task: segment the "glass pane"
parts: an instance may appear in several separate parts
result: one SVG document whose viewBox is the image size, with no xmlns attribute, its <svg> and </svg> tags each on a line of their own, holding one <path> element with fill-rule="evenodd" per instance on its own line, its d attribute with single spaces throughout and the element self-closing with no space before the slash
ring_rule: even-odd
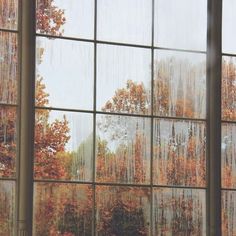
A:
<svg viewBox="0 0 236 236">
<path fill-rule="evenodd" d="M 6 107 L 4 106 L 0 106 L 0 177 L 13 177 L 15 174 L 16 152 L 16 133 L 17 129 L 16 124 L 16 108 Z"/>
<path fill-rule="evenodd" d="M 97 59 L 98 63 L 97 68 L 97 109 L 109 112 L 127 113 L 150 114 L 151 106 L 150 102 L 151 102 L 150 94 L 151 88 L 151 52 L 150 50 L 131 47 L 111 46 L 99 44 L 98 46 Z"/>
<path fill-rule="evenodd" d="M 69 184 L 47 183 L 36 183 L 34 189 L 34 208 L 33 231 L 33 235 L 41 236 L 53 236 L 57 235 L 70 236 L 81 235 L 85 236 L 92 235 L 92 187 L 89 185 Z"/>
<path fill-rule="evenodd" d="M 207 25 L 207 0 L 178 0 L 180 1 L 172 0 L 155 0 L 155 27 L 154 31 L 155 37 L 155 45 L 159 47 L 174 48 L 180 49 L 197 50 L 206 51 L 206 47 Z"/>
<path fill-rule="evenodd" d="M 12 236 L 14 235 L 15 215 L 15 210 L 16 212 L 15 205 L 15 182 L 11 181 L 0 181 L 0 235 L 3 236 Z"/>
<path fill-rule="evenodd" d="M 235 28 L 236 16 L 236 1 L 234 0 L 223 0 L 223 16 L 222 35 L 222 51 L 225 53 L 236 53 L 236 43 L 235 45 L 236 37 L 236 33 L 234 29 Z"/>
<path fill-rule="evenodd" d="M 18 79 L 17 64 L 17 34 L 13 33 L 3 32 L 0 31 L 0 103 L 15 104 L 16 104 L 17 100 L 17 83 Z"/>
<path fill-rule="evenodd" d="M 35 178 L 40 179 L 65 179 L 72 180 L 89 181 L 92 177 L 93 135 L 93 118 L 92 114 L 44 110 L 36 110 L 35 129 Z"/>
<path fill-rule="evenodd" d="M 236 121 L 236 57 L 223 57 L 222 66 L 222 119 L 225 120 L 232 120 Z"/>
<path fill-rule="evenodd" d="M 18 0 L 1 0 L 0 3 L 0 28 L 5 29 L 15 30 L 17 29 L 18 15 Z"/>
<path fill-rule="evenodd" d="M 101 182 L 110 182 L 133 183 L 148 183 L 150 180 L 150 151 L 151 119 L 145 118 L 121 116 L 101 115 L 97 115 L 97 128 L 96 135 L 97 133 L 96 148 L 96 159 L 97 180 Z"/>
<path fill-rule="evenodd" d="M 236 224 L 235 226 L 236 218 L 236 192 L 232 191 L 222 191 L 222 236 L 232 236 L 236 235 Z"/>
<path fill-rule="evenodd" d="M 226 123 L 222 125 L 222 142 L 221 146 L 222 154 L 222 186 L 226 188 L 236 188 L 236 124 L 226 124 Z"/>
<path fill-rule="evenodd" d="M 187 53 L 170 51 L 160 50 L 155 50 L 154 73 L 154 113 L 160 116 L 164 116 L 196 118 L 205 118 L 206 114 L 206 55 L 198 53 Z"/>
<path fill-rule="evenodd" d="M 149 45 L 151 44 L 152 12 L 152 0 L 112 0 L 98 0 L 97 20 L 98 36 L 98 40 L 112 41 L 116 42 L 138 44 Z"/>
<path fill-rule="evenodd" d="M 190 236 L 202 236 L 206 235 L 206 203 L 205 190 L 183 189 L 179 189 L 156 188 L 154 191 L 154 210 L 153 208 L 154 218 L 154 235 L 159 236 L 166 235 Z"/>
<path fill-rule="evenodd" d="M 206 186 L 206 126 L 204 122 L 198 122 L 154 119 L 154 142 L 153 147 L 154 156 L 153 171 L 154 183 L 161 185 L 171 185 L 194 186 Z"/>
<path fill-rule="evenodd" d="M 37 19 L 37 32 L 42 34 L 57 35 L 67 36 L 72 37 L 93 38 L 94 28 L 94 0 L 52 0 L 48 1 L 42 0 L 37 0 L 37 7 L 36 11 Z"/>
<path fill-rule="evenodd" d="M 112 235 L 123 236 L 146 236 L 150 235 L 150 231 L 149 227 L 150 223 L 150 188 L 120 187 L 97 186 L 96 189 L 96 208 L 97 212 L 96 215 L 97 219 L 96 226 L 96 236 Z"/>
<path fill-rule="evenodd" d="M 46 38 L 38 37 L 37 40 L 37 56 L 36 63 L 37 67 L 36 90 L 36 106 L 50 106 L 63 108 L 80 109 L 93 109 L 93 89 L 94 67 L 93 44 L 88 43 L 64 40 L 52 40 Z M 44 91 L 45 95 L 43 101 L 39 89 Z"/>
</svg>

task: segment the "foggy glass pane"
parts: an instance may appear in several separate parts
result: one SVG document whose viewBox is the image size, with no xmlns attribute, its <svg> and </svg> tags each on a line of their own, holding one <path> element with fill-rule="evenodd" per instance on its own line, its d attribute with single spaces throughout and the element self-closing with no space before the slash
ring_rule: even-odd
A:
<svg viewBox="0 0 236 236">
<path fill-rule="evenodd" d="M 174 235 L 185 236 L 189 235 L 194 236 L 206 236 L 206 196 L 205 190 L 187 189 L 181 189 L 155 188 L 154 191 L 153 222 L 154 226 L 154 235 L 159 236 L 166 235 L 164 236 Z"/>
<path fill-rule="evenodd" d="M 151 120 L 147 118 L 110 115 L 97 115 L 97 128 L 96 135 L 97 133 L 96 148 L 96 178 L 100 182 L 136 183 L 150 183 L 150 148 Z"/>
<path fill-rule="evenodd" d="M 92 235 L 92 186 L 88 185 L 76 184 L 43 183 L 42 183 L 36 183 L 34 187 L 34 206 L 33 231 L 33 235 L 69 235 L 84 235 L 82 236 Z"/>
<path fill-rule="evenodd" d="M 18 58 L 17 53 L 18 55 L 17 48 L 17 34 L 15 33 L 1 32 L 0 30 L 0 103 L 15 104 L 17 103 L 17 92 L 18 72 L 17 67 L 18 61 L 17 63 Z"/>
<path fill-rule="evenodd" d="M 16 141 L 17 137 L 16 132 L 17 132 L 16 121 L 16 108 L 8 107 L 4 106 L 0 106 L 0 177 L 11 177 L 15 176 L 16 168 L 15 170 L 16 160 Z"/>
<path fill-rule="evenodd" d="M 151 108 L 151 50 L 131 47 L 114 46 L 99 44 L 97 51 L 97 109 L 108 112 L 127 113 L 146 114 L 150 114 Z"/>
<path fill-rule="evenodd" d="M 37 24 L 37 33 L 52 35 L 57 35 L 71 37 L 75 37 L 93 39 L 94 31 L 94 0 L 55 0 L 53 1 L 37 0 L 36 16 Z"/>
<path fill-rule="evenodd" d="M 93 44 L 82 42 L 71 41 L 58 39 L 54 40 L 41 37 L 37 37 L 36 80 L 36 106 L 50 106 L 59 108 L 82 109 L 89 110 L 93 108 L 93 87 L 94 67 Z M 46 93 L 45 99 L 42 100 L 40 95 L 42 92 Z"/>
<path fill-rule="evenodd" d="M 161 47 L 182 49 L 206 51 L 207 21 L 207 0 L 155 0 L 155 26 L 154 30 L 155 38 L 155 46 Z"/>
<path fill-rule="evenodd" d="M 18 18 L 18 0 L 1 0 L 0 3 L 0 29 L 4 29 L 17 30 Z"/>
<path fill-rule="evenodd" d="M 222 118 L 223 120 L 227 120 L 236 121 L 236 58 L 234 57 L 228 57 L 224 56 L 222 62 Z"/>
<path fill-rule="evenodd" d="M 151 45 L 152 13 L 152 0 L 111 0 L 98 0 L 97 25 L 98 39 L 100 40 L 127 43 L 147 45 Z"/>
<path fill-rule="evenodd" d="M 41 110 L 37 109 L 35 119 L 35 161 L 34 170 L 35 178 L 40 179 L 63 179 L 68 180 L 91 181 L 92 177 L 93 141 L 93 118 L 92 114 L 46 110 Z"/>
<path fill-rule="evenodd" d="M 124 236 L 150 236 L 150 188 L 126 187 L 100 186 L 96 186 L 96 236 L 115 235 Z"/>
<path fill-rule="evenodd" d="M 161 116 L 184 117 L 193 118 L 206 118 L 206 55 L 198 53 L 188 53 L 160 50 L 155 50 L 154 71 L 154 114 Z"/>
<path fill-rule="evenodd" d="M 15 214 L 16 210 L 15 205 L 15 182 L 11 181 L 7 181 L 3 180 L 5 181 L 0 181 L 0 235 L 3 236 L 13 236 L 14 234 L 15 220 Z"/>
<path fill-rule="evenodd" d="M 176 185 L 189 186 L 204 187 L 206 184 L 206 126 L 205 122 L 196 122 L 175 120 L 154 119 L 154 126 L 153 149 L 154 156 L 153 171 L 154 183 L 161 185 Z"/>
<path fill-rule="evenodd" d="M 222 193 L 222 236 L 232 236 L 236 235 L 236 224 L 235 226 L 236 218 L 236 192 L 232 191 L 224 191 L 220 192 Z"/>
<path fill-rule="evenodd" d="M 236 16 L 236 1 L 232 0 L 223 0 L 223 10 L 222 29 L 222 49 L 223 53 L 231 53 L 236 54 L 236 42 L 235 44 L 236 38 L 236 33 L 234 29 L 235 28 Z"/>
<path fill-rule="evenodd" d="M 231 124 L 223 123 L 222 126 L 222 136 L 221 145 L 222 159 L 221 163 L 222 173 L 222 186 L 225 188 L 236 188 L 236 124 Z"/>
</svg>

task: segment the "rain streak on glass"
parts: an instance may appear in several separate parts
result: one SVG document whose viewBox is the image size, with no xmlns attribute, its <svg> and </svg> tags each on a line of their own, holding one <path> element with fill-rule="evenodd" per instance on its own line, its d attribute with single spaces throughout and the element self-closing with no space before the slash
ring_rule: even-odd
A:
<svg viewBox="0 0 236 236">
<path fill-rule="evenodd" d="M 49 183 L 36 183 L 34 187 L 34 205 L 33 228 L 33 236 L 44 235 L 92 235 L 92 187 L 89 185 Z"/>
<path fill-rule="evenodd" d="M 153 166 L 154 167 L 153 174 L 155 184 L 177 186 L 187 186 L 204 187 L 206 184 L 206 127 L 205 122 L 199 122 L 168 120 L 155 119 L 154 124 L 153 151 L 154 155 Z"/>
<path fill-rule="evenodd" d="M 47 179 L 87 181 L 91 181 L 92 177 L 93 134 L 93 118 L 91 114 L 71 112 L 57 111 L 43 110 L 37 109 L 35 119 L 35 149 L 34 174 L 36 179 Z"/>
<path fill-rule="evenodd" d="M 150 235 L 150 188 L 126 187 L 100 186 L 96 186 L 96 236 L 113 235 L 139 236 L 143 235 L 147 236 Z"/>
<path fill-rule="evenodd" d="M 190 189 L 160 188 L 155 188 L 154 191 L 153 201 L 154 201 L 153 211 L 153 215 L 154 235 L 158 236 L 167 235 L 177 235 L 206 236 L 206 194 L 205 190 Z"/>
<path fill-rule="evenodd" d="M 110 115 L 97 115 L 97 124 L 96 157 L 96 177 L 99 182 L 133 183 L 148 183 L 150 180 L 150 146 L 151 120 L 147 118 Z"/>
</svg>

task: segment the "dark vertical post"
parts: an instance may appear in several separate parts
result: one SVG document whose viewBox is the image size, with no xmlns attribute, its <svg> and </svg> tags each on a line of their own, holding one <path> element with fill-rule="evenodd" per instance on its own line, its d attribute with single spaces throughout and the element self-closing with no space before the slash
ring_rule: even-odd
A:
<svg viewBox="0 0 236 236">
<path fill-rule="evenodd" d="M 20 132 L 19 136 L 20 142 L 20 146 L 19 155 L 20 153 L 18 184 L 19 184 L 18 199 L 18 206 L 17 229 L 17 235 L 22 236 L 32 236 L 32 225 L 33 191 L 33 156 L 34 124 L 34 96 L 35 60 L 35 0 L 21 0 L 19 13 L 21 14 L 20 31 L 20 38 L 19 49 L 20 47 L 21 87 L 20 112 L 21 121 L 20 124 Z"/>
<path fill-rule="evenodd" d="M 222 18 L 222 0 L 208 0 L 208 23 L 207 56 L 207 128 L 207 138 L 208 150 L 207 154 L 208 174 L 207 203 L 207 210 L 208 230 L 207 235 L 214 236 L 221 236 L 221 46 Z"/>
</svg>

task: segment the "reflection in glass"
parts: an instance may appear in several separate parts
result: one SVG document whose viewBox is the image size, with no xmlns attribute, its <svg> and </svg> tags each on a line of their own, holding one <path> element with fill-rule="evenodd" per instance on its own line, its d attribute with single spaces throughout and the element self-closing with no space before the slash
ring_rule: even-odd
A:
<svg viewBox="0 0 236 236">
<path fill-rule="evenodd" d="M 92 235 L 92 189 L 90 185 L 69 184 L 47 183 L 36 183 L 34 189 L 34 208 L 33 231 L 33 235 L 48 235 L 52 236 L 59 235 L 74 235 L 84 235 L 82 236 Z"/>
<path fill-rule="evenodd" d="M 137 236 L 146 236 L 150 235 L 150 231 L 149 227 L 150 223 L 150 192 L 149 188 L 127 187 L 118 187 L 100 186 L 96 186 L 96 211 L 97 209 L 96 218 L 96 236 L 114 235 Z"/>
<path fill-rule="evenodd" d="M 37 69 L 36 87 L 40 82 L 45 87 L 44 91 L 48 94 L 47 98 L 48 102 L 44 104 L 38 104 L 36 100 L 36 106 L 50 106 L 62 108 L 81 109 L 92 109 L 93 105 L 93 78 L 94 70 L 93 44 L 75 41 L 61 40 L 60 39 L 54 40 L 41 37 L 37 37 L 37 57 L 36 61 Z M 36 88 L 36 92 L 37 94 L 37 87 Z"/>
<path fill-rule="evenodd" d="M 232 191 L 222 191 L 222 236 L 232 236 L 236 235 L 236 224 L 235 226 L 236 218 L 236 192 Z"/>
<path fill-rule="evenodd" d="M 225 120 L 229 120 L 236 121 L 236 58 L 234 57 L 223 57 L 222 66 L 222 119 Z"/>
<path fill-rule="evenodd" d="M 97 17 L 98 39 L 101 40 L 117 42 L 147 45 L 151 45 L 151 38 L 152 16 L 152 0 L 111 0 L 99 0 L 98 3 Z"/>
<path fill-rule="evenodd" d="M 226 188 L 236 188 L 236 124 L 229 124 L 223 123 L 225 124 L 222 124 L 222 142 L 221 146 L 222 158 L 222 186 Z"/>
<path fill-rule="evenodd" d="M 0 235 L 3 236 L 9 236 L 14 235 L 15 213 L 16 209 L 15 208 L 15 182 L 11 181 L 0 181 Z"/>
<path fill-rule="evenodd" d="M 73 37 L 86 38 L 92 39 L 94 30 L 94 0 L 72 0 L 68 1 L 62 0 L 52 0 L 48 1 L 42 0 L 37 0 L 36 18 L 37 20 L 37 32 L 40 33 L 52 35 L 57 35 Z"/>
<path fill-rule="evenodd" d="M 206 235 L 206 207 L 205 190 L 183 189 L 179 189 L 156 188 L 154 191 L 154 206 L 153 211 L 154 223 L 154 235 L 159 236 L 163 236 L 176 235 L 181 236 L 183 235 L 200 236 Z"/>
<path fill-rule="evenodd" d="M 206 54 L 188 53 L 160 50 L 155 50 L 154 75 L 154 112 L 156 115 L 163 116 L 201 118 L 205 118 L 206 114 Z"/>
<path fill-rule="evenodd" d="M 41 179 L 59 179 L 76 180 L 87 181 L 91 180 L 92 176 L 93 134 L 92 136 L 93 124 L 93 118 L 91 114 L 56 111 L 51 111 L 46 109 L 44 110 L 36 110 L 35 129 L 35 165 L 34 169 L 36 178 Z"/>
<path fill-rule="evenodd" d="M 222 49 L 223 53 L 231 53 L 235 54 L 236 52 L 236 43 L 235 45 L 236 37 L 236 33 L 234 29 L 235 28 L 236 16 L 235 11 L 236 13 L 236 1 L 234 0 L 223 0 L 223 10 L 222 29 Z"/>
<path fill-rule="evenodd" d="M 154 156 L 153 171 L 154 183 L 161 185 L 171 185 L 194 186 L 205 186 L 206 182 L 206 132 L 206 127 L 204 122 L 199 122 L 167 120 L 154 119 L 154 142 L 153 147 Z"/>
<path fill-rule="evenodd" d="M 155 46 L 161 47 L 181 49 L 190 50 L 197 50 L 206 51 L 207 21 L 207 0 L 182 0 L 178 1 L 174 0 L 155 0 L 155 27 L 154 31 L 155 39 Z"/>
<path fill-rule="evenodd" d="M 15 33 L 1 32 L 0 30 L 0 103 L 16 104 L 17 100 L 17 83 L 18 79 L 17 64 L 17 34 Z"/>
<path fill-rule="evenodd" d="M 121 116 L 101 115 L 97 115 L 97 128 L 96 135 L 97 133 L 96 148 L 96 172 L 97 180 L 103 182 L 139 183 L 148 183 L 150 180 L 150 146 L 151 120 L 147 118 Z"/>
<path fill-rule="evenodd" d="M 0 3 L 0 29 L 4 29 L 17 30 L 17 26 L 18 10 L 18 0 L 1 0 Z"/>
<path fill-rule="evenodd" d="M 15 174 L 16 152 L 16 140 L 17 136 L 16 133 L 17 129 L 16 124 L 16 108 L 1 106 L 0 107 L 0 177 L 13 177 Z"/>
<path fill-rule="evenodd" d="M 151 100 L 150 96 L 151 90 L 151 51 L 147 49 L 143 49 L 131 47 L 112 46 L 99 44 L 98 46 L 97 59 L 97 109 L 109 112 L 127 113 L 146 114 L 150 114 L 151 106 L 150 102 Z"/>
</svg>

